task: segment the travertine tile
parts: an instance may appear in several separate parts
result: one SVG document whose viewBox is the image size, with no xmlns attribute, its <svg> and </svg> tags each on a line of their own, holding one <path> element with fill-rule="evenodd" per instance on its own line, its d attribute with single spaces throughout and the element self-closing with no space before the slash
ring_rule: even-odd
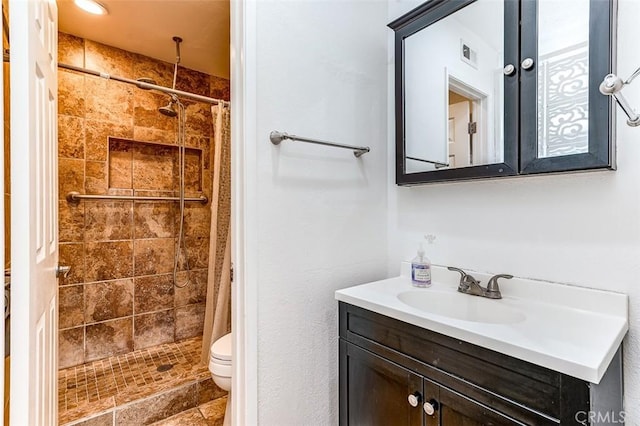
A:
<svg viewBox="0 0 640 426">
<path fill-rule="evenodd" d="M 60 200 L 58 213 L 59 215 L 59 242 L 84 242 L 84 224 L 85 220 L 84 215 L 84 203 L 70 203 L 65 200 Z"/>
<path fill-rule="evenodd" d="M 136 202 L 134 206 L 135 230 L 135 238 L 166 238 L 174 236 L 174 207 L 172 203 L 164 202 Z"/>
<path fill-rule="evenodd" d="M 59 328 L 61 329 L 85 325 L 84 324 L 84 285 L 72 285 L 59 288 Z"/>
<path fill-rule="evenodd" d="M 109 138 L 109 188 L 133 188 L 133 142 L 113 138 Z"/>
<path fill-rule="evenodd" d="M 178 150 L 174 147 L 149 144 L 136 144 L 133 148 L 133 184 L 135 189 L 162 190 L 173 190 L 175 185 L 174 172 L 175 152 Z"/>
<path fill-rule="evenodd" d="M 93 324 L 86 326 L 86 340 L 85 357 L 86 361 L 90 361 L 103 358 L 110 356 L 129 352 L 133 350 L 133 324 L 131 318 L 127 318 Z"/>
<path fill-rule="evenodd" d="M 209 237 L 211 230 L 211 208 L 209 204 L 206 205 L 191 203 L 186 205 L 185 206 L 185 210 L 184 225 L 185 235 L 189 237 Z"/>
<path fill-rule="evenodd" d="M 91 323 L 113 319 L 133 315 L 133 298 L 134 292 L 133 279 L 124 279 L 120 280 L 96 283 L 90 283 L 85 285 L 85 300 L 84 319 L 86 323 Z"/>
<path fill-rule="evenodd" d="M 116 413 L 116 421 L 118 425 L 127 426 L 137 426 L 145 424 L 149 424 L 166 418 L 196 406 L 196 396 L 195 385 L 189 385 L 157 396 L 146 399 L 123 408 L 118 409 Z"/>
<path fill-rule="evenodd" d="M 86 282 L 103 281 L 124 278 L 133 276 L 133 241 L 118 241 L 116 242 L 88 242 L 85 247 L 86 255 Z"/>
<path fill-rule="evenodd" d="M 84 244 L 80 243 L 59 243 L 59 264 L 65 266 L 70 266 L 70 271 L 66 277 L 60 277 L 58 282 L 60 286 L 72 284 L 81 283 L 85 281 L 85 261 Z"/>
<path fill-rule="evenodd" d="M 170 273 L 165 275 L 158 275 L 135 278 L 135 313 L 138 314 L 172 308 L 174 303 L 174 292 L 173 279 Z"/>
<path fill-rule="evenodd" d="M 153 426 L 208 426 L 207 422 L 197 408 L 193 408 L 176 415 L 164 420 L 154 423 L 153 422 Z"/>
<path fill-rule="evenodd" d="M 113 202 L 103 201 L 85 201 L 85 237 L 86 241 L 128 240 L 133 238 L 133 202 L 129 201 L 117 201 Z"/>
<path fill-rule="evenodd" d="M 175 288 L 175 296 L 174 298 L 176 307 L 206 302 L 207 284 L 207 269 L 202 270 L 193 270 L 189 272 L 189 284 L 181 288 Z M 181 271 L 178 275 L 178 283 L 184 283 L 187 277 L 187 271 Z"/>
<path fill-rule="evenodd" d="M 156 238 L 158 239 L 135 240 L 134 245 L 135 276 L 162 274 L 172 272 L 174 260 L 174 238 Z"/>
<path fill-rule="evenodd" d="M 107 166 L 105 162 L 93 161 L 86 161 L 85 170 L 86 170 L 85 185 L 85 192 L 88 194 L 107 194 Z"/>
<path fill-rule="evenodd" d="M 194 135 L 189 135 L 186 139 L 185 143 L 188 148 L 193 148 L 197 149 L 201 151 L 200 155 L 202 159 L 202 165 L 205 170 L 210 169 L 211 153 L 210 148 L 213 144 L 212 138 L 210 137 Z"/>
<path fill-rule="evenodd" d="M 139 90 L 134 93 L 134 126 L 156 129 L 175 132 L 178 124 L 178 117 L 170 117 L 160 113 L 159 108 L 168 105 L 170 99 L 167 95 L 149 91 Z M 179 111 L 176 105 L 175 110 Z"/>
<path fill-rule="evenodd" d="M 115 407 L 115 402 L 114 397 L 108 397 L 96 401 L 86 402 L 79 404 L 70 404 L 67 410 L 59 412 L 58 424 L 62 425 L 68 425 L 71 421 L 89 417 L 96 413 L 111 409 Z"/>
<path fill-rule="evenodd" d="M 187 68 L 179 67 L 178 72 L 178 76 L 176 84 L 176 89 L 185 91 L 204 96 L 209 96 L 210 84 L 210 78 L 207 74 Z"/>
<path fill-rule="evenodd" d="M 133 138 L 133 126 L 121 123 L 87 119 L 85 122 L 85 138 L 86 160 L 95 161 L 108 161 L 108 155 L 109 137 L 118 138 L 129 139 Z"/>
<path fill-rule="evenodd" d="M 186 129 L 188 134 L 193 135 L 209 136 L 212 135 L 212 130 L 213 124 L 210 105 L 201 103 L 192 103 L 187 105 L 187 110 Z"/>
<path fill-rule="evenodd" d="M 175 325 L 175 321 L 174 310 L 168 310 L 146 314 L 136 315 L 134 318 L 134 346 L 136 350 L 150 347 L 174 341 Z"/>
<path fill-rule="evenodd" d="M 230 100 L 230 80 L 215 76 L 210 76 L 210 96 L 217 99 L 222 99 L 228 101 Z"/>
<path fill-rule="evenodd" d="M 208 267 L 209 246 L 210 242 L 209 237 L 191 237 L 187 236 L 186 239 L 189 263 L 190 269 L 203 269 Z M 181 262 L 184 270 L 184 258 L 181 252 Z"/>
<path fill-rule="evenodd" d="M 176 339 L 180 340 L 197 336 L 202 334 L 204 323 L 205 303 L 190 305 L 176 308 Z"/>
<path fill-rule="evenodd" d="M 84 67 L 84 39 L 68 34 L 59 31 L 58 36 L 58 61 L 65 64 Z"/>
<path fill-rule="evenodd" d="M 63 70 L 59 70 L 58 75 L 58 114 L 73 116 L 84 118 L 86 106 L 85 91 L 85 78 L 81 74 Z"/>
<path fill-rule="evenodd" d="M 227 395 L 227 391 L 224 390 L 217 386 L 213 380 L 211 376 L 207 378 L 197 382 L 198 404 L 201 405 L 213 400 L 220 398 Z"/>
<path fill-rule="evenodd" d="M 95 120 L 103 120 L 128 125 L 133 125 L 133 90 L 138 90 L 133 86 L 106 80 L 96 77 L 87 77 L 85 81 L 85 89 L 87 94 L 85 102 L 85 118 Z M 88 95 L 90 94 L 101 94 L 98 96 Z"/>
<path fill-rule="evenodd" d="M 135 78 L 144 77 L 153 79 L 157 85 L 168 87 L 172 87 L 174 68 L 173 64 L 141 55 L 136 55 L 133 65 Z"/>
<path fill-rule="evenodd" d="M 199 410 L 208 422 L 209 425 L 222 426 L 224 422 L 224 418 L 226 407 L 227 401 L 227 397 L 225 396 L 203 404 L 198 407 Z"/>
<path fill-rule="evenodd" d="M 134 139 L 139 141 L 159 143 L 170 144 L 176 144 L 176 132 L 173 130 L 164 130 L 144 127 L 136 126 L 134 129 Z"/>
<path fill-rule="evenodd" d="M 77 423 L 73 423 L 73 426 L 114 426 L 114 410 L 109 412 L 105 413 Z"/>
<path fill-rule="evenodd" d="M 81 192 L 84 185 L 84 161 L 79 159 L 75 159 L 59 158 L 58 163 L 59 195 L 59 199 L 64 200 L 67 194 L 72 191 Z"/>
<path fill-rule="evenodd" d="M 58 156 L 62 158 L 71 158 L 84 159 L 85 150 L 84 145 L 85 130 L 84 125 L 84 119 L 79 117 L 60 115 L 58 117 Z"/>
<path fill-rule="evenodd" d="M 62 330 L 59 333 L 59 368 L 65 368 L 81 364 L 84 362 L 84 327 L 79 327 L 75 328 Z"/>
<path fill-rule="evenodd" d="M 85 40 L 85 55 L 86 67 L 90 69 L 99 70 L 105 73 L 112 74 L 122 77 L 134 79 L 133 68 L 134 59 L 137 55 L 127 51 L 99 43 L 89 40 Z M 122 84 L 120 83 L 112 82 L 116 84 Z"/>
<path fill-rule="evenodd" d="M 187 149 L 185 152 L 185 190 L 187 193 L 200 192 L 202 191 L 202 151 L 198 149 Z M 175 174 L 179 177 L 179 168 L 176 167 Z M 178 186 L 175 188 L 179 190 L 179 179 L 175 179 Z M 176 166 L 178 162 L 176 160 Z"/>
</svg>

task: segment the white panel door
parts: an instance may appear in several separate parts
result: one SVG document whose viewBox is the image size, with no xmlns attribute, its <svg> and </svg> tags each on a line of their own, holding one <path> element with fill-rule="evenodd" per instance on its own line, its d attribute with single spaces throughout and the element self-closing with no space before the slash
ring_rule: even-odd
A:
<svg viewBox="0 0 640 426">
<path fill-rule="evenodd" d="M 11 372 L 10 407 L 11 425 L 57 425 L 57 291 L 56 268 L 58 259 L 57 246 L 57 10 L 55 0 L 9 0 L 11 52 L 10 75 L 11 99 L 11 165 L 12 269 Z"/>
</svg>

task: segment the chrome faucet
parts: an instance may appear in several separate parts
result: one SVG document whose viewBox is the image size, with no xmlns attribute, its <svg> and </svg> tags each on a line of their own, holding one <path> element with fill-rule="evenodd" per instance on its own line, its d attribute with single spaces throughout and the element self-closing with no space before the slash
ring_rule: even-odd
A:
<svg viewBox="0 0 640 426">
<path fill-rule="evenodd" d="M 498 299 L 502 298 L 499 288 L 498 281 L 499 278 L 511 279 L 514 276 L 507 274 L 499 274 L 492 277 L 489 282 L 486 288 L 484 288 L 480 285 L 480 281 L 476 280 L 473 276 L 458 268 L 452 267 L 448 267 L 449 270 L 457 272 L 461 274 L 458 291 L 462 293 L 483 297 L 494 299 Z"/>
</svg>

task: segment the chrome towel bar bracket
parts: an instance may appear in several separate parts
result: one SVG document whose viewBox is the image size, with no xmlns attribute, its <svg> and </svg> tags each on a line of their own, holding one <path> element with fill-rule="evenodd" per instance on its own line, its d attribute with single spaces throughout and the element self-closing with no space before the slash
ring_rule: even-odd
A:
<svg viewBox="0 0 640 426">
<path fill-rule="evenodd" d="M 624 82 L 620 77 L 615 74 L 609 74 L 605 76 L 599 87 L 600 92 L 604 95 L 609 95 L 613 97 L 617 103 L 628 117 L 627 124 L 632 127 L 640 126 L 640 114 L 635 112 L 621 92 L 621 91 L 625 85 L 629 85 L 640 73 L 640 67 Z"/>
<path fill-rule="evenodd" d="M 370 152 L 370 147 L 361 147 L 342 144 L 332 142 L 312 139 L 289 134 L 285 132 L 273 131 L 270 134 L 270 141 L 275 145 L 279 145 L 282 141 L 287 139 L 292 140 L 328 146 L 353 150 L 353 155 L 357 158 L 361 157 L 364 154 Z"/>
</svg>

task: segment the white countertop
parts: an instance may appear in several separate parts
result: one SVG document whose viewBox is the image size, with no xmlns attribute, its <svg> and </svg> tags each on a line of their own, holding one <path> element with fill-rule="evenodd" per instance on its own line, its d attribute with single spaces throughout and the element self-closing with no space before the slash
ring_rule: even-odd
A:
<svg viewBox="0 0 640 426">
<path fill-rule="evenodd" d="M 410 264 L 403 263 L 402 273 L 399 277 L 373 282 L 336 291 L 336 299 L 359 307 L 523 360 L 594 383 L 599 383 L 628 330 L 628 297 L 623 294 L 554 283 L 517 278 L 509 280 L 500 280 L 500 288 L 503 298 L 498 300 L 485 299 L 456 292 L 460 274 L 436 266 L 432 267 L 432 286 L 424 289 L 413 287 L 408 273 Z M 428 298 L 431 291 L 434 297 L 444 297 L 457 303 L 486 307 L 495 304 L 502 310 L 519 313 L 517 320 L 505 323 L 478 322 L 459 319 L 415 308 L 401 301 L 397 296 L 408 291 L 425 292 L 407 294 Z M 485 287 L 491 275 L 471 272 Z"/>
</svg>

